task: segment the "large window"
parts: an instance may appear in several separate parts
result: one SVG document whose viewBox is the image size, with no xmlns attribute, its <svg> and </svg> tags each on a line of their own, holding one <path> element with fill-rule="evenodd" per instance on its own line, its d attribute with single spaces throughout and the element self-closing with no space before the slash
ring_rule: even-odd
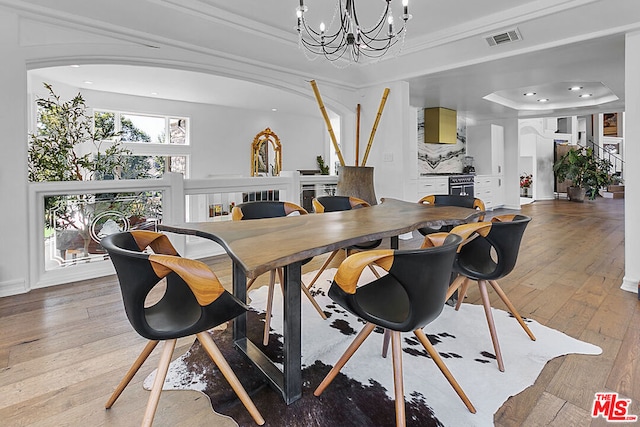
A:
<svg viewBox="0 0 640 427">
<path fill-rule="evenodd" d="M 178 172 L 188 177 L 188 158 L 190 151 L 188 133 L 188 119 L 179 117 L 146 115 L 110 111 L 94 110 L 95 130 L 97 136 L 116 134 L 132 154 L 127 160 L 127 165 L 120 172 L 120 178 L 125 179 L 160 177 L 164 172 Z"/>
</svg>

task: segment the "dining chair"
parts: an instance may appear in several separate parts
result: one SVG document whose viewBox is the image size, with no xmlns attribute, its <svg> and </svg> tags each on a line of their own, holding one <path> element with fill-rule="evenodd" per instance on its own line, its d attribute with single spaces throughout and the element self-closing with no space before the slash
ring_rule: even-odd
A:
<svg viewBox="0 0 640 427">
<path fill-rule="evenodd" d="M 369 203 L 362 199 L 350 196 L 322 196 L 313 199 L 312 204 L 314 208 L 314 212 L 318 214 L 370 207 Z M 338 253 L 343 249 L 345 250 L 345 257 L 349 256 L 351 250 L 367 250 L 374 249 L 381 244 L 382 240 L 375 240 L 373 241 L 351 246 L 333 251 L 325 261 L 309 284 L 308 289 L 312 287 Z M 371 266 L 369 267 L 376 277 L 379 277 L 378 272 Z"/>
<path fill-rule="evenodd" d="M 279 217 L 284 217 L 296 213 L 304 216 L 308 213 L 305 209 L 298 205 L 290 202 L 280 201 L 254 201 L 244 203 L 234 206 L 231 213 L 232 220 L 252 220 Z M 271 270 L 268 290 L 265 320 L 265 326 L 263 336 L 263 344 L 268 346 L 271 317 L 272 313 L 273 297 L 275 286 L 275 277 L 277 272 L 282 287 L 284 273 L 281 267 L 276 270 Z M 327 319 L 326 315 L 315 299 L 311 294 L 308 287 L 301 280 L 301 288 L 303 292 L 323 319 Z M 247 285 L 247 290 L 254 284 L 256 279 L 254 278 L 249 281 Z M 311 261 L 312 257 L 302 261 L 303 265 Z"/>
<path fill-rule="evenodd" d="M 412 331 L 449 382 L 470 412 L 475 413 L 474 407 L 425 334 L 423 328 L 437 318 L 443 310 L 451 272 L 457 249 L 462 240 L 459 235 L 439 233 L 428 237 L 429 247 L 411 250 L 380 249 L 355 253 L 344 260 L 338 269 L 328 293 L 329 297 L 347 311 L 365 321 L 365 325 L 314 392 L 314 396 L 320 396 L 375 328 L 379 326 L 391 332 L 396 418 L 396 426 L 402 426 L 406 424 L 402 364 L 401 333 Z M 371 263 L 375 263 L 389 273 L 366 284 L 357 285 L 363 269 Z"/>
<path fill-rule="evenodd" d="M 417 203 L 429 205 L 435 205 L 454 206 L 471 208 L 480 211 L 476 219 L 477 222 L 485 221 L 484 220 L 485 203 L 480 199 L 466 195 L 428 195 L 421 198 Z M 433 227 L 422 227 L 417 230 L 423 235 L 439 232 L 449 232 L 455 226 L 448 225 L 437 228 Z"/>
<path fill-rule="evenodd" d="M 263 418 L 210 335 L 207 331 L 219 325 L 232 320 L 247 310 L 247 306 L 224 289 L 213 271 L 204 264 L 198 261 L 180 257 L 166 235 L 152 231 L 136 230 L 108 235 L 101 240 L 101 245 L 108 253 L 117 273 L 126 315 L 135 331 L 149 341 L 106 403 L 105 408 L 110 409 L 159 342 L 164 341 L 163 349 L 143 419 L 142 426 L 152 425 L 177 338 L 194 335 L 231 386 L 256 423 L 260 425 L 264 424 Z M 146 305 L 147 296 L 158 283 L 165 281 L 166 288 L 162 297 L 152 305 Z"/>
<path fill-rule="evenodd" d="M 506 276 L 512 271 L 516 263 L 522 238 L 531 217 L 517 214 L 497 215 L 488 222 L 465 224 L 456 227 L 450 232 L 460 235 L 465 239 L 459 250 L 454 266 L 454 270 L 458 275 L 447 292 L 447 298 L 459 289 L 459 296 L 455 309 L 459 310 L 468 288 L 470 280 L 477 281 L 495 353 L 499 370 L 504 372 L 504 363 L 493 318 L 491 306 L 487 289 L 487 283 L 491 286 L 530 338 L 535 341 L 535 337 L 505 293 L 496 281 Z"/>
</svg>

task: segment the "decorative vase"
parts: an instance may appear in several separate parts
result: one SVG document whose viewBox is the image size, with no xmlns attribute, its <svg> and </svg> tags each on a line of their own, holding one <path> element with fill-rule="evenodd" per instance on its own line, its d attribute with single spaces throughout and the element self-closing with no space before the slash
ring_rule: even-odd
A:
<svg viewBox="0 0 640 427">
<path fill-rule="evenodd" d="M 338 179 L 336 195 L 343 196 L 353 196 L 365 200 L 371 205 L 376 205 L 377 201 L 374 188 L 373 175 L 374 167 L 349 166 L 338 166 Z"/>
</svg>

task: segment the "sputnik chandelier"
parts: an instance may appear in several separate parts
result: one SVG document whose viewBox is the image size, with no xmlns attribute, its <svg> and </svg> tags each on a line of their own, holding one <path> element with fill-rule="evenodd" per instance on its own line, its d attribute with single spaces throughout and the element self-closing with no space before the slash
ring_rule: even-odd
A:
<svg viewBox="0 0 640 427">
<path fill-rule="evenodd" d="M 408 11 L 408 0 L 402 0 L 402 24 L 399 28 L 395 25 L 391 6 L 392 0 L 386 0 L 386 5 L 381 16 L 376 24 L 369 28 L 361 27 L 356 10 L 355 0 L 337 0 L 335 11 L 327 29 L 323 21 L 317 31 L 307 24 L 305 16 L 309 8 L 304 4 L 304 0 L 300 0 L 299 5 L 296 9 L 297 17 L 297 29 L 299 37 L 299 47 L 303 47 L 316 56 L 306 56 L 310 59 L 314 59 L 318 56 L 322 56 L 333 62 L 343 58 L 347 59 L 351 62 L 358 62 L 361 57 L 374 58 L 380 58 L 393 46 L 400 42 L 404 43 L 407 21 L 412 18 Z"/>
</svg>

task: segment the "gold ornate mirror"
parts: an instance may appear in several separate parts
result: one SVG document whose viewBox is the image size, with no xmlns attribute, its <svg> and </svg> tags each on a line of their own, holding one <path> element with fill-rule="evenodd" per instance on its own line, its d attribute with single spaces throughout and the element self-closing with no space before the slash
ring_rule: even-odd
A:
<svg viewBox="0 0 640 427">
<path fill-rule="evenodd" d="M 281 158 L 281 144 L 277 135 L 268 128 L 256 135 L 252 143 L 252 165 L 251 176 L 271 175 L 275 176 L 279 175 L 282 167 Z"/>
</svg>

